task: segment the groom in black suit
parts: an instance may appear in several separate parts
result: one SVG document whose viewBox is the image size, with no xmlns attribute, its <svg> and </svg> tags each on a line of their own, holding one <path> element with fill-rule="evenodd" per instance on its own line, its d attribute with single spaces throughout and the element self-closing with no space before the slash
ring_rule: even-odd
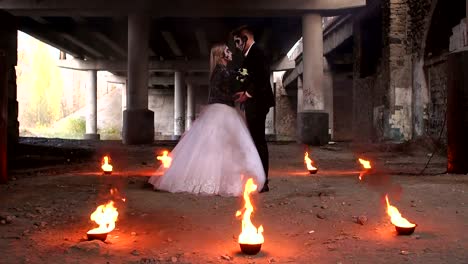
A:
<svg viewBox="0 0 468 264">
<path fill-rule="evenodd" d="M 232 32 L 236 47 L 242 54 L 244 58 L 241 68 L 247 69 L 248 76 L 245 81 L 242 88 L 243 91 L 236 93 L 236 102 L 240 102 L 245 104 L 245 112 L 247 124 L 251 135 L 260 156 L 265 173 L 266 181 L 264 186 L 260 192 L 269 192 L 268 179 L 269 157 L 267 143 L 265 137 L 265 126 L 266 116 L 270 108 L 275 105 L 275 100 L 270 82 L 270 73 L 268 60 L 263 51 L 255 42 L 253 32 L 248 26 L 242 26 Z"/>
</svg>

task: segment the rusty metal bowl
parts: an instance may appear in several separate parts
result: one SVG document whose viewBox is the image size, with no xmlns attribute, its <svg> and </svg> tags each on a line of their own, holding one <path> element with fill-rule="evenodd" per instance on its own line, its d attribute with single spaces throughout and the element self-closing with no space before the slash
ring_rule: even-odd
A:
<svg viewBox="0 0 468 264">
<path fill-rule="evenodd" d="M 415 227 L 403 227 L 395 226 L 396 231 L 398 235 L 409 235 L 413 234 L 417 225 L 413 226 Z"/>
<path fill-rule="evenodd" d="M 112 173 L 112 171 L 103 171 L 103 174 L 107 175 L 111 175 Z"/>
<path fill-rule="evenodd" d="M 87 237 L 88 241 L 95 240 L 100 240 L 104 242 L 106 240 L 108 233 L 104 233 L 96 234 L 87 233 Z"/>
<path fill-rule="evenodd" d="M 318 169 L 314 169 L 316 170 L 309 170 L 309 173 L 312 174 L 316 174 L 318 171 Z"/>
<path fill-rule="evenodd" d="M 262 244 L 243 244 L 239 243 L 241 250 L 244 254 L 251 255 L 255 255 L 260 251 Z"/>
</svg>

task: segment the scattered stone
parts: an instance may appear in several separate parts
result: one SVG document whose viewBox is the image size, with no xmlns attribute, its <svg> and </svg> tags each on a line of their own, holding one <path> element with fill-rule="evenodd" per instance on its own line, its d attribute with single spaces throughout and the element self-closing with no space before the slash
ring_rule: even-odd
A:
<svg viewBox="0 0 468 264">
<path fill-rule="evenodd" d="M 409 251 L 401 250 L 400 253 L 402 255 L 409 255 Z"/>
<path fill-rule="evenodd" d="M 178 261 L 178 258 L 174 256 L 172 258 L 171 256 L 171 260 L 174 264 L 175 263 Z"/>
<path fill-rule="evenodd" d="M 268 263 L 273 263 L 277 261 L 273 258 L 272 258 L 268 260 Z"/>
<path fill-rule="evenodd" d="M 132 252 L 131 250 L 131 254 L 134 256 L 139 256 L 140 254 L 137 250 L 133 250 Z"/>
<path fill-rule="evenodd" d="M 172 242 L 173 240 L 171 238 L 167 238 L 167 242 Z"/>
<path fill-rule="evenodd" d="M 153 258 L 141 258 L 139 262 L 141 264 L 155 264 L 157 263 L 155 259 Z"/>
<path fill-rule="evenodd" d="M 81 251 L 94 254 L 100 254 L 101 248 L 104 244 L 105 243 L 99 240 L 93 240 L 91 241 L 84 241 L 70 247 L 71 250 Z"/>
<path fill-rule="evenodd" d="M 231 261 L 233 258 L 230 256 L 226 254 L 227 255 L 221 255 L 221 257 L 220 258 L 224 260 Z"/>
<path fill-rule="evenodd" d="M 329 244 L 331 245 L 327 245 L 327 249 L 330 251 L 333 251 L 337 250 L 337 246 L 333 245 Z"/>
<path fill-rule="evenodd" d="M 5 225 L 7 223 L 6 220 L 0 220 L 0 224 Z"/>
<path fill-rule="evenodd" d="M 321 208 L 323 209 L 327 209 L 329 207 L 326 205 L 322 205 Z"/>
<path fill-rule="evenodd" d="M 358 216 L 356 219 L 356 223 L 361 224 L 359 225 L 363 225 L 367 223 L 368 219 L 366 216 Z"/>
<path fill-rule="evenodd" d="M 131 236 L 137 236 L 137 233 L 135 232 L 131 232 Z"/>
<path fill-rule="evenodd" d="M 416 239 L 421 239 L 421 236 L 419 235 L 414 235 L 413 238 Z"/>
<path fill-rule="evenodd" d="M 25 236 L 29 234 L 30 232 L 30 230 L 26 229 L 28 230 L 24 230 L 22 233 L 23 236 Z"/>
<path fill-rule="evenodd" d="M 312 234 L 316 231 L 312 230 L 311 230 L 307 233 L 310 234 Z"/>
<path fill-rule="evenodd" d="M 322 219 L 326 219 L 326 215 L 322 213 L 317 213 L 316 216 L 317 218 Z"/>
</svg>

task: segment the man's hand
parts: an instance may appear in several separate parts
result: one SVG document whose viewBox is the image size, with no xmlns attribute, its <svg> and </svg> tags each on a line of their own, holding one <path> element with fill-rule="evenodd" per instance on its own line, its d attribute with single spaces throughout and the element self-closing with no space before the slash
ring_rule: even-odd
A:
<svg viewBox="0 0 468 264">
<path fill-rule="evenodd" d="M 234 94 L 235 100 L 235 102 L 243 103 L 244 102 L 249 98 L 246 94 L 246 92 L 238 92 Z"/>
</svg>

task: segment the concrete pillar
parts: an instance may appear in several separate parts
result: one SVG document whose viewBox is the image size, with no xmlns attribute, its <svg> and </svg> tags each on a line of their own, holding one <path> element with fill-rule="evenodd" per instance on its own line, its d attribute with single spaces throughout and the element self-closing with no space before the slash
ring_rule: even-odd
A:
<svg viewBox="0 0 468 264">
<path fill-rule="evenodd" d="M 265 134 L 271 139 L 276 134 L 275 129 L 275 107 L 271 107 L 266 117 L 265 130 Z M 270 76 L 270 80 L 271 86 L 273 90 L 273 94 L 275 94 L 275 86 L 273 78 L 273 71 Z"/>
<path fill-rule="evenodd" d="M 99 140 L 100 136 L 97 132 L 97 70 L 91 70 L 87 72 L 89 76 L 88 82 L 86 88 L 87 88 L 86 99 L 86 134 L 84 135 L 84 139 L 95 140 Z"/>
<path fill-rule="evenodd" d="M 328 126 L 329 130 L 328 131 L 330 139 L 333 139 L 334 121 L 334 99 L 333 86 L 332 73 L 327 60 L 324 56 L 323 58 L 324 72 L 323 78 L 323 82 L 322 84 L 324 92 L 324 108 L 328 115 L 329 116 L 328 121 Z"/>
<path fill-rule="evenodd" d="M 324 74 L 323 71 L 323 39 L 322 18 L 320 14 L 311 13 L 303 15 L 302 20 L 303 46 L 303 80 L 302 111 L 298 113 L 298 138 L 301 143 L 313 145 L 323 145 L 327 143 L 329 138 L 328 133 L 328 114 L 325 110 L 325 93 L 323 83 Z"/>
<path fill-rule="evenodd" d="M 130 14 L 128 17 L 128 62 L 127 66 L 128 80 L 126 99 L 126 109 L 123 113 L 123 129 L 122 134 L 124 144 L 139 144 L 152 143 L 154 140 L 154 113 L 148 109 L 148 51 L 150 24 L 150 20 L 149 16 L 141 14 Z"/>
<path fill-rule="evenodd" d="M 178 139 L 184 133 L 185 129 L 185 111 L 184 97 L 185 93 L 184 92 L 185 86 L 184 77 L 184 73 L 179 71 L 175 71 L 174 94 L 174 139 Z"/>
<path fill-rule="evenodd" d="M 297 81 L 297 112 L 303 112 L 303 106 L 302 108 L 303 102 L 303 85 L 302 76 L 298 76 Z"/>
<path fill-rule="evenodd" d="M 195 93 L 194 88 L 195 90 L 194 84 L 190 82 L 187 82 L 187 103 L 186 122 L 186 130 L 189 130 L 192 124 L 195 119 Z"/>
</svg>

